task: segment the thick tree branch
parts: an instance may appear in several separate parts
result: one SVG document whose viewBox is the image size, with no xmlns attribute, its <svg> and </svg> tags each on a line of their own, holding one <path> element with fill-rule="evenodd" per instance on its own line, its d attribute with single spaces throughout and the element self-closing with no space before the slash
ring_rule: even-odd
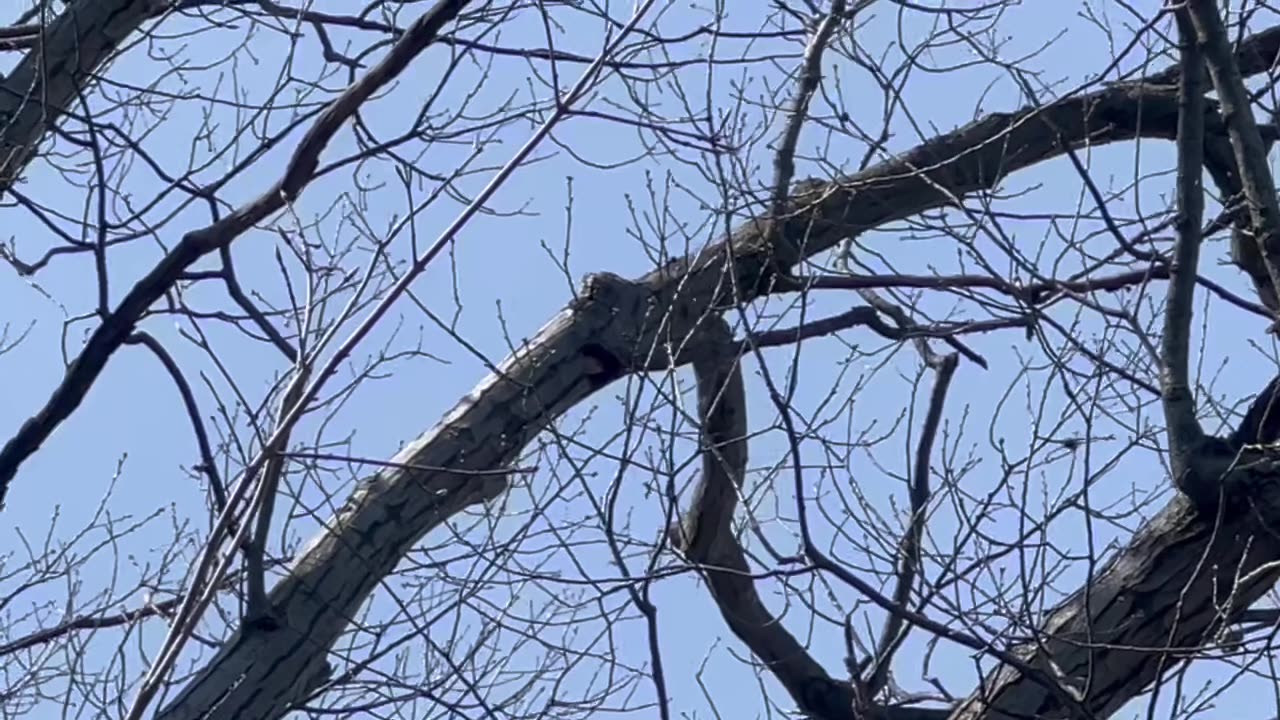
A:
<svg viewBox="0 0 1280 720">
<path fill-rule="evenodd" d="M 681 348 L 708 312 L 772 292 L 775 279 L 791 272 L 755 219 L 695 256 L 671 262 L 633 283 L 605 273 L 588 277 L 578 297 L 461 401 L 442 421 L 396 456 L 395 465 L 368 478 L 300 556 L 289 575 L 269 593 L 283 624 L 271 633 L 242 627 L 161 715 L 164 719 L 203 717 L 235 717 L 273 692 L 290 696 L 266 698 L 273 707 L 284 707 L 296 693 L 295 681 L 323 675 L 325 654 L 379 583 L 424 534 L 464 508 L 502 493 L 506 483 L 470 474 L 509 466 L 531 439 L 574 405 L 626 374 L 661 369 L 693 359 Z M 1174 500 L 1090 586 L 1090 602 L 1077 597 L 1050 615 L 1043 644 L 1019 650 L 1020 666 L 1042 669 L 1030 680 L 1014 667 L 1001 668 L 964 707 L 963 717 L 997 717 L 1008 711 L 1056 713 L 1064 694 L 1046 687 L 1044 677 L 1064 677 L 1069 685 L 1091 676 L 1132 680 L 1111 685 L 1093 682 L 1083 703 L 1101 714 L 1124 703 L 1156 676 L 1159 648 L 1195 646 L 1222 617 L 1217 610 L 1243 608 L 1270 584 L 1270 574 L 1233 587 L 1236 569 L 1252 570 L 1280 553 L 1266 538 L 1251 540 L 1256 528 L 1243 515 L 1216 529 L 1184 500 Z M 778 226 L 780 237 L 810 255 L 830 248 L 849 235 L 943 205 L 972 192 L 993 187 L 1006 175 L 1062 154 L 1064 146 L 1095 146 L 1142 137 L 1173 139 L 1178 103 L 1174 89 L 1127 83 L 1012 113 L 996 114 L 932 140 L 896 158 L 822 188 L 812 188 L 791 199 L 798 210 Z M 1159 593 L 1170 583 L 1186 588 L 1186 612 Z M 1207 133 L 1223 132 L 1221 121 L 1211 114 L 1205 118 Z M 1206 552 L 1217 553 L 1207 570 L 1197 560 Z M 1100 648 L 1090 645 L 1097 637 L 1113 644 Z"/>
<path fill-rule="evenodd" d="M 67 5 L 54 22 L 44 29 L 42 42 L 37 38 L 29 52 L 0 85 L 0 197 L 17 181 L 35 154 L 41 139 L 66 113 L 71 103 L 91 82 L 108 58 L 149 18 L 155 15 L 158 4 L 153 0 L 76 0 Z"/>
</svg>

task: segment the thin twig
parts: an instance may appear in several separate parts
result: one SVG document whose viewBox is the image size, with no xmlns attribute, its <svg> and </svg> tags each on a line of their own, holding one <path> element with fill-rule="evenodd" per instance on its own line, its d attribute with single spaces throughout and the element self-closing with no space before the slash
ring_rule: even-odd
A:
<svg viewBox="0 0 1280 720">
<path fill-rule="evenodd" d="M 911 594 L 922 562 L 920 554 L 928 506 L 931 495 L 929 480 L 932 461 L 932 453 L 948 391 L 958 363 L 956 353 L 926 360 L 936 376 L 925 421 L 919 438 L 909 492 L 911 514 L 907 529 L 899 548 L 897 581 L 892 597 L 894 603 L 901 607 L 909 607 Z M 870 700 L 881 692 L 888 680 L 891 663 L 897 651 L 906 639 L 908 627 L 902 615 L 889 613 L 879 638 L 879 644 L 872 658 L 873 664 L 863 683 L 862 690 Z"/>
</svg>

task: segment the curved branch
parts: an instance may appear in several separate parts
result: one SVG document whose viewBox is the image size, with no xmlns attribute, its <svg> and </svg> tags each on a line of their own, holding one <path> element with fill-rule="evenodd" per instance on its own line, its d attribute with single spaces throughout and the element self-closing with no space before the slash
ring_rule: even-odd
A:
<svg viewBox="0 0 1280 720">
<path fill-rule="evenodd" d="M 707 582 L 712 597 L 730 630 L 783 686 L 804 713 L 819 720 L 855 720 L 860 717 L 856 709 L 854 692 L 850 683 L 835 680 L 765 606 L 756 589 L 748 561 L 732 525 L 747 467 L 748 454 L 746 397 L 740 363 L 742 344 L 734 342 L 727 322 L 712 315 L 699 330 L 690 352 L 696 381 L 701 442 L 701 474 L 687 513 L 668 533 L 673 545 L 691 563 L 699 567 Z M 947 710 L 922 708 L 878 708 L 872 712 L 878 717 L 940 720 L 946 716 Z"/>
<path fill-rule="evenodd" d="M 219 249 L 222 271 L 218 276 L 223 280 L 229 295 L 276 348 L 292 363 L 298 363 L 298 352 L 280 332 L 254 304 L 244 292 L 239 283 L 229 245 Z"/>
<path fill-rule="evenodd" d="M 269 594 L 283 627 L 268 633 L 241 627 L 159 717 L 169 720 L 202 716 L 216 699 L 228 699 L 217 711 L 232 714 L 243 700 L 231 696 L 322 674 L 326 653 L 380 582 L 424 534 L 464 508 L 505 491 L 505 482 L 469 474 L 508 466 L 528 442 L 571 407 L 623 376 L 691 361 L 686 352 L 672 352 L 712 310 L 773 292 L 775 279 L 789 274 L 757 221 L 748 221 L 723 241 L 694 256 L 674 261 L 633 283 L 607 273 L 588 276 L 577 298 L 454 407 L 440 423 L 401 450 L 391 467 L 363 482 Z M 1061 155 L 1066 147 L 1097 146 L 1141 137 L 1173 139 L 1177 114 L 1176 90 L 1143 84 L 1123 84 L 1011 113 L 996 114 L 936 138 L 896 158 L 822 188 L 812 188 L 791 200 L 805 209 L 781 223 L 779 235 L 813 255 L 830 248 L 850 234 L 920 213 L 996 183 L 1011 173 Z M 1092 655 L 1102 653 L 1111 677 L 1151 678 L 1148 647 L 1166 647 L 1168 631 L 1150 637 L 1150 626 L 1164 627 L 1180 610 L 1133 591 L 1157 576 L 1163 582 L 1186 582 L 1199 617 L 1179 623 L 1177 642 L 1198 642 L 1218 616 L 1216 601 L 1248 551 L 1247 569 L 1280 555 L 1280 547 L 1248 542 L 1252 526 L 1236 525 L 1215 531 L 1183 501 L 1175 501 L 1124 553 L 1087 604 L 1076 599 L 1051 616 L 1050 640 L 1029 650 L 1029 663 L 1055 675 L 1065 666 L 1069 677 L 1089 677 Z M 994 717 L 1006 708 L 1034 710 L 1061 701 L 1039 683 L 1008 667 L 992 677 L 966 706 L 965 717 Z M 1084 702 L 1102 710 L 1129 699 L 1141 687 L 1102 688 Z M 1081 641 L 1098 621 L 1120 650 L 1082 651 Z M 1238 589 L 1234 599 L 1244 606 L 1266 588 L 1269 577 Z M 1208 549 L 1223 551 L 1208 578 L 1192 560 Z M 1206 117 L 1206 132 L 1222 132 L 1220 119 Z M 1075 632 L 1056 641 L 1058 630 Z M 1150 619 L 1135 625 L 1135 614 Z"/>
<path fill-rule="evenodd" d="M 195 436 L 201 460 L 199 468 L 207 476 L 213 498 L 213 509 L 219 514 L 225 508 L 227 501 L 225 487 L 217 470 L 209 438 L 194 393 L 176 361 L 160 342 L 148 333 L 140 331 L 132 334 L 126 342 L 144 346 L 161 362 L 177 388 Z"/>
<path fill-rule="evenodd" d="M 920 550 L 922 545 L 927 508 L 930 496 L 929 475 L 932 463 L 932 450 L 941 420 L 943 407 L 958 363 L 958 355 L 951 354 L 940 357 L 928 355 L 926 361 L 935 372 L 936 377 L 925 421 L 917 447 L 910 492 L 911 517 L 898 554 L 900 565 L 897 575 L 897 582 L 892 598 L 899 607 L 907 607 L 921 563 Z M 888 680 L 891 660 L 907 637 L 907 623 L 900 615 L 889 613 L 879 639 L 879 645 L 872 659 L 874 663 L 864 683 L 870 696 L 878 694 Z"/>
<path fill-rule="evenodd" d="M 729 628 L 786 689 L 803 712 L 818 718 L 853 718 L 854 703 L 851 685 L 835 681 L 764 605 L 755 588 L 746 556 L 732 526 L 748 461 L 747 408 L 738 344 L 733 341 L 727 322 L 717 316 L 708 319 L 709 326 L 692 361 L 696 381 L 701 441 L 701 474 L 688 510 L 669 534 L 673 545 L 691 563 L 702 568 L 711 594 Z"/>
</svg>

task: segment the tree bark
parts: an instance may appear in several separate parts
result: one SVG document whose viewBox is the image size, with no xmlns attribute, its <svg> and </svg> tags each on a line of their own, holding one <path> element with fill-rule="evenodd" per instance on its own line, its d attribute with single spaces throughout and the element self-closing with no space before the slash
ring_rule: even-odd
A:
<svg viewBox="0 0 1280 720">
<path fill-rule="evenodd" d="M 1168 86 L 1125 84 L 1014 113 L 993 115 L 858 174 L 795 196 L 776 243 L 768 242 L 761 222 L 749 221 L 724 242 L 630 282 L 610 275 L 591 275 L 576 300 L 455 407 L 442 421 L 396 456 L 396 464 L 444 468 L 437 471 L 387 470 L 367 478 L 269 596 L 284 626 L 276 630 L 241 628 L 159 716 L 165 718 L 279 717 L 324 681 L 327 652 L 376 586 L 423 535 L 466 507 L 492 499 L 507 489 L 505 478 L 491 473 L 511 463 L 526 443 L 568 409 L 627 373 L 656 370 L 690 359 L 678 349 L 704 314 L 769 293 L 795 262 L 831 247 L 845 237 L 949 203 L 974 191 L 992 187 L 1008 174 L 1060 155 L 1067 148 L 1144 138 L 1173 138 L 1177 97 Z M 1037 642 L 1020 652 L 1031 664 L 1058 673 L 1100 717 L 1113 712 L 1254 600 L 1275 580 L 1275 571 L 1253 572 L 1280 557 L 1280 544 L 1261 528 L 1277 514 L 1267 504 L 1222 504 L 1218 518 L 1200 516 L 1181 496 L 1144 527 L 1084 590 L 1050 614 Z M 42 41 L 0 86 L 0 193 L 12 185 L 34 155 L 38 142 L 105 61 L 154 11 L 148 0 L 75 0 L 46 31 Z M 1051 716 L 1063 713 L 1048 690 L 1008 669 L 999 669 L 955 712 L 958 718 Z M 1245 73 L 1269 67 L 1280 39 L 1279 27 L 1259 35 L 1239 54 Z M 1280 496 L 1268 474 L 1252 490 L 1257 501 Z M 1224 132 L 1217 114 L 1205 119 L 1208 134 Z"/>
<path fill-rule="evenodd" d="M 506 483 L 491 475 L 481 479 L 466 473 L 506 468 L 531 439 L 573 406 L 628 373 L 658 370 L 689 360 L 683 347 L 704 314 L 767 294 L 795 261 L 830 248 L 847 236 L 953 202 L 968 193 L 992 187 L 1008 174 L 1062 154 L 1066 148 L 1143 138 L 1174 138 L 1178 103 L 1174 87 L 1123 83 L 1043 106 L 989 116 L 861 173 L 827 184 L 806 183 L 771 245 L 764 221 L 748 221 L 725 240 L 690 258 L 675 261 L 633 282 L 607 274 L 589 275 L 576 299 L 460 402 L 442 421 L 396 456 L 394 464 L 449 469 L 436 471 L 387 470 L 366 479 L 324 531 L 303 551 L 292 572 L 269 595 L 283 626 L 275 631 L 242 627 L 158 717 L 170 720 L 193 718 L 279 717 L 324 677 L 324 655 L 377 585 L 422 536 L 453 513 L 502 493 Z M 1156 602 L 1190 579 L 1198 559 L 1222 537 L 1248 538 L 1247 529 L 1218 536 L 1179 499 L 1139 537 L 1097 591 L 1115 587 L 1116 598 L 1089 606 L 1115 641 L 1140 646 L 1173 622 L 1173 606 Z M 997 673 L 992 709 L 1047 706 L 1040 686 Z M 1111 683 L 1151 669 L 1148 653 L 1117 651 L 1106 659 Z M 1084 604 L 1074 600 L 1053 616 L 1048 628 L 1056 634 L 1089 625 Z M 1175 639 L 1198 637 L 1208 619 L 1204 612 L 1181 625 Z M 1139 691 L 1146 681 L 1109 689 L 1106 708 Z M 1123 607 L 1128 620 L 1139 605 L 1149 613 L 1142 624 L 1104 622 Z M 1049 646 L 1073 670 L 1072 636 Z M 984 703 L 975 698 L 964 707 L 964 717 L 981 716 Z M 1205 120 L 1208 132 L 1221 132 L 1222 120 L 1213 112 Z M 1248 562 L 1275 555 L 1269 546 L 1254 551 Z M 1147 588 L 1143 593 L 1125 594 L 1117 588 Z M 1227 574 L 1239 563 L 1215 563 Z"/>
<path fill-rule="evenodd" d="M 1096 717 L 1105 718 L 1146 689 L 1157 677 L 1190 658 L 1218 631 L 1271 588 L 1277 578 L 1277 568 L 1263 566 L 1280 558 L 1280 544 L 1273 532 L 1262 529 L 1267 518 L 1276 514 L 1223 505 L 1219 518 L 1204 517 L 1185 496 L 1177 495 L 1165 509 L 1140 529 L 1132 541 L 1072 598 L 1054 610 L 1040 626 L 1035 639 L 1016 654 L 1034 666 L 1058 676 L 1065 687 L 1080 696 Z M 956 720 L 1068 717 L 1068 713 L 1045 688 L 1006 666 L 987 676 L 977 690 L 951 716 Z M 1270 481 L 1257 491 L 1277 495 L 1280 487 Z"/>
<path fill-rule="evenodd" d="M 16 182 L 34 156 L 40 140 L 66 113 L 70 104 L 91 82 L 105 61 L 149 18 L 156 14 L 156 0 L 73 0 L 44 31 L 41 38 L 0 86 L 0 196 Z"/>
</svg>

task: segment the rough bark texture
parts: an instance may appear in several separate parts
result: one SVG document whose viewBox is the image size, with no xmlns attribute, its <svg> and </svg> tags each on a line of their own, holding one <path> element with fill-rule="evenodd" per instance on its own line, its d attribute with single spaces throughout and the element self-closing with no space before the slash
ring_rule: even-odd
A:
<svg viewBox="0 0 1280 720">
<path fill-rule="evenodd" d="M 726 240 L 689 259 L 677 260 L 633 283 L 604 273 L 587 278 L 579 297 L 433 428 L 396 457 L 395 463 L 462 470 L 494 470 L 511 462 L 526 443 L 562 413 L 626 373 L 660 369 L 687 360 L 681 349 L 701 317 L 719 307 L 759 296 L 798 259 L 828 249 L 847 236 L 948 203 L 971 192 L 992 187 L 1007 174 L 1061 154 L 1066 146 L 1097 145 L 1143 137 L 1172 139 L 1177 109 L 1175 89 L 1128 83 L 1019 112 L 994 115 L 937 138 L 897 158 L 833 184 L 807 184 L 778 236 L 782 247 L 772 247 L 763 236 L 764 223 L 749 221 Z M 160 715 L 164 719 L 193 718 L 277 717 L 291 704 L 300 701 L 311 684 L 298 679 L 322 677 L 325 652 L 381 579 L 428 530 L 441 521 L 444 509 L 458 510 L 501 491 L 497 484 L 452 472 L 389 471 L 371 477 L 302 554 L 292 574 L 273 589 L 270 597 L 286 627 L 272 632 L 243 627 Z M 1001 706 L 1040 706 L 1041 688 L 1000 676 Z M 1127 562 L 1116 571 L 1119 585 L 1155 588 L 1143 563 Z M 1206 535 L 1184 530 L 1171 551 L 1177 558 L 1201 556 Z M 1130 677 L 1147 656 L 1131 652 L 1109 665 L 1120 677 Z M 1084 623 L 1078 612 L 1068 609 L 1053 627 Z M 1166 556 L 1154 571 L 1164 583 L 1174 562 Z M 1201 528 L 1175 510 L 1176 527 Z M 1216 114 L 1205 119 L 1210 130 L 1222 127 Z"/>
<path fill-rule="evenodd" d="M 507 488 L 502 476 L 467 472 L 501 469 L 541 430 L 574 405 L 627 373 L 658 369 L 690 360 L 680 349 L 700 318 L 720 307 L 766 294 L 798 259 L 826 250 L 847 236 L 950 203 L 974 191 L 991 187 L 1008 174 L 1061 154 L 1066 147 L 1103 144 L 1139 138 L 1173 138 L 1177 97 L 1167 85 L 1118 85 L 1041 107 L 987 117 L 869 170 L 829 185 L 807 185 L 773 246 L 754 221 L 694 258 L 678 260 L 633 283 L 606 274 L 589 277 L 580 296 L 434 427 L 395 457 L 398 464 L 449 468 L 441 471 L 384 470 L 363 482 L 322 534 L 303 551 L 291 573 L 269 596 L 284 626 L 275 630 L 241 628 L 159 716 L 163 718 L 274 718 L 282 715 L 324 681 L 326 653 L 379 582 L 424 534 L 467 507 L 493 498 Z M 1113 711 L 1178 660 L 1177 649 L 1200 646 L 1213 630 L 1260 595 L 1275 579 L 1272 571 L 1240 579 L 1280 555 L 1280 545 L 1261 529 L 1276 513 L 1237 503 L 1223 504 L 1221 518 L 1202 517 L 1181 497 L 1150 522 L 1083 592 L 1049 615 L 1040 638 L 1021 653 L 1034 665 L 1061 675 L 1099 717 Z M 5 80 L 0 97 L 0 191 L 12 183 L 32 156 L 38 141 L 96 69 L 152 12 L 147 0 L 76 0 L 48 30 L 43 43 Z M 998 670 L 956 711 L 957 718 L 1051 716 L 1063 714 L 1050 692 L 1010 670 Z M 1258 36 L 1238 56 L 1246 74 L 1270 67 L 1280 40 L 1279 29 Z M 1252 490 L 1255 499 L 1280 495 L 1267 473 Z M 1208 135 L 1223 133 L 1217 114 L 1205 119 Z"/>
<path fill-rule="evenodd" d="M 66 113 L 72 100 L 89 84 L 101 66 L 157 9 L 157 0 L 74 0 L 45 30 L 41 40 L 0 85 L 0 195 L 19 178 L 46 132 Z"/>
<path fill-rule="evenodd" d="M 1017 653 L 1033 664 L 1060 677 L 1064 685 L 1084 698 L 1095 716 L 1104 719 L 1151 684 L 1161 673 L 1174 667 L 1271 587 L 1278 575 L 1275 567 L 1254 575 L 1264 564 L 1280 559 L 1280 543 L 1270 531 L 1261 531 L 1260 515 L 1241 507 L 1225 512 L 1220 524 L 1199 514 L 1188 499 L 1179 495 L 1135 536 L 1080 593 L 1050 614 L 1034 640 L 1035 646 Z M 1024 680 L 1017 672 L 1005 667 L 988 677 L 952 717 L 959 719 L 1065 718 L 1069 715 L 1043 686 Z M 1278 492 L 1273 484 L 1261 492 Z"/>
</svg>

